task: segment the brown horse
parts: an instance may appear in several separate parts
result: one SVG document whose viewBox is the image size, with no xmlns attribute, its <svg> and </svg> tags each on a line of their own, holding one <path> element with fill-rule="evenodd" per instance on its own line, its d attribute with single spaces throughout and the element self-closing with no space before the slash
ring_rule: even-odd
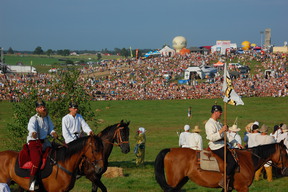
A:
<svg viewBox="0 0 288 192">
<path fill-rule="evenodd" d="M 103 155 L 103 146 L 102 142 L 98 137 L 94 136 L 80 138 L 68 144 L 67 148 L 63 147 L 55 151 L 50 157 L 51 160 L 54 164 L 52 168 L 52 173 L 48 177 L 44 178 L 40 181 L 40 191 L 58 192 L 62 192 L 71 190 L 74 186 L 79 165 L 83 158 L 85 158 L 85 161 L 89 163 L 89 165 L 93 167 L 96 172 L 101 172 L 104 166 Z M 24 178 L 19 176 L 15 174 L 15 164 L 18 156 L 18 152 L 12 151 L 4 151 L 0 153 L 0 183 L 5 183 L 9 184 L 14 181 L 23 189 L 28 190 L 29 188 L 29 178 Z"/>
<path fill-rule="evenodd" d="M 169 149 L 163 149 L 157 156 L 155 162 L 155 178 L 164 191 L 180 191 L 183 186 L 189 179 L 199 185 L 204 187 L 215 188 L 220 188 L 218 183 L 223 176 L 223 172 L 208 171 L 201 170 L 198 162 L 197 151 L 187 148 L 171 148 Z M 282 174 L 286 176 L 288 175 L 287 167 L 288 165 L 288 161 L 285 144 L 281 143 L 260 146 L 245 150 L 236 150 L 239 161 L 238 162 L 240 169 L 234 174 L 233 185 L 234 189 L 240 192 L 245 192 L 249 191 L 249 187 L 253 181 L 255 172 L 269 160 L 271 160 L 274 166 L 282 169 Z M 220 158 L 215 156 L 219 163 L 219 168 L 223 171 L 223 162 Z"/>
<path fill-rule="evenodd" d="M 82 170 L 82 175 L 85 175 L 91 182 L 92 180 L 92 192 L 96 192 L 99 186 L 102 192 L 107 192 L 107 188 L 105 186 L 101 181 L 102 174 L 106 172 L 108 165 L 108 159 L 112 151 L 114 145 L 115 146 L 119 146 L 121 149 L 122 153 L 126 154 L 130 151 L 129 138 L 129 127 L 130 122 L 125 122 L 122 120 L 121 122 L 107 127 L 96 136 L 100 137 L 103 143 L 104 148 L 103 153 L 104 167 L 102 171 L 98 173 L 95 174 L 95 173 L 91 167 L 92 166 L 87 166 L 87 164 L 85 160 L 80 170 Z"/>
</svg>

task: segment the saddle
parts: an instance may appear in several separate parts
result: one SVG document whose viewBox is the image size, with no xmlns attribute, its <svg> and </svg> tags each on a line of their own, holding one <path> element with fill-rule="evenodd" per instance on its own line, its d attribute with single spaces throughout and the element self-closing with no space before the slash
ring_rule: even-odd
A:
<svg viewBox="0 0 288 192">
<path fill-rule="evenodd" d="M 197 154 L 200 167 L 200 169 L 204 170 L 211 171 L 221 172 L 220 168 L 220 166 L 223 172 L 223 163 L 222 159 L 220 159 L 217 155 L 213 154 L 213 152 L 209 150 L 201 150 L 203 151 L 198 151 Z M 239 162 L 237 155 L 236 150 L 232 149 L 230 149 L 231 152 L 237 164 L 238 164 L 238 160 Z M 239 172 L 239 166 L 237 166 L 235 172 Z"/>
<path fill-rule="evenodd" d="M 217 160 L 212 152 L 213 151 L 203 150 L 197 152 L 198 160 L 200 165 L 200 169 L 209 171 L 213 171 L 220 172 L 219 165 Z"/>
<path fill-rule="evenodd" d="M 16 175 L 20 177 L 29 178 L 30 176 L 30 171 L 32 167 L 32 163 L 29 154 L 28 144 L 24 144 L 23 147 L 24 148 L 20 151 L 15 164 L 15 171 Z M 49 157 L 52 155 L 52 151 L 51 147 L 47 147 L 43 155 L 42 162 L 41 166 L 38 173 L 39 173 L 39 177 L 42 179 L 48 177 L 52 172 L 53 163 Z"/>
</svg>

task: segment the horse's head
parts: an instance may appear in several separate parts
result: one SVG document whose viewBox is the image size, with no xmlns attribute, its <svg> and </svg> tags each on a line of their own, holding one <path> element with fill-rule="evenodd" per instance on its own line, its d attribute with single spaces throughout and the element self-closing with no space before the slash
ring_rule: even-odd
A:
<svg viewBox="0 0 288 192">
<path fill-rule="evenodd" d="M 280 143 L 276 145 L 276 151 L 273 157 L 272 158 L 273 163 L 279 168 L 281 169 L 281 172 L 283 176 L 288 176 L 288 158 L 286 150 L 287 149 L 282 140 Z"/>
<path fill-rule="evenodd" d="M 87 169 L 87 167 L 91 171 L 95 173 L 101 173 L 104 167 L 103 152 L 103 147 L 102 140 L 96 136 L 89 136 L 89 137 L 87 140 L 87 150 L 85 151 L 83 159 L 81 163 L 83 165 L 81 165 L 83 169 Z M 89 170 L 87 170 L 84 172 L 89 172 Z"/>
<path fill-rule="evenodd" d="M 130 121 L 128 122 L 124 122 L 123 120 L 116 126 L 115 131 L 115 135 L 114 133 L 115 140 L 120 147 L 122 152 L 126 154 L 126 153 L 130 152 L 129 135 L 129 127 Z"/>
</svg>

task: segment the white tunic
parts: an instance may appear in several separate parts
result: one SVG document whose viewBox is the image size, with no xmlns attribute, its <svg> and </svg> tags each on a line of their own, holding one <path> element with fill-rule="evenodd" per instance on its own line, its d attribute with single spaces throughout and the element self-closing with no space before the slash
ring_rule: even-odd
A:
<svg viewBox="0 0 288 192">
<path fill-rule="evenodd" d="M 86 134 L 88 134 L 92 131 L 88 125 L 80 114 L 76 114 L 76 115 L 74 118 L 72 115 L 68 114 L 62 118 L 62 134 L 64 138 L 66 143 L 69 143 L 74 140 L 78 138 L 77 137 L 75 134 L 76 132 L 79 136 L 81 132 L 81 127 Z"/>
<path fill-rule="evenodd" d="M 54 126 L 49 116 L 43 117 L 38 116 L 38 114 L 37 114 L 33 116 L 32 116 L 29 121 L 28 126 L 28 130 L 29 132 L 27 138 L 27 142 L 30 140 L 37 140 L 33 138 L 32 135 L 33 132 L 37 132 L 38 134 L 38 138 L 36 139 L 45 139 L 49 133 L 51 135 L 52 132 L 54 132 Z"/>
<path fill-rule="evenodd" d="M 241 137 L 238 133 L 232 132 L 228 132 L 230 133 L 227 133 L 228 140 L 230 144 L 231 148 L 239 148 L 238 145 L 239 144 L 241 145 L 242 144 Z"/>
<path fill-rule="evenodd" d="M 182 132 L 180 135 L 179 140 L 179 146 L 183 148 L 190 148 L 196 150 L 202 150 L 203 148 L 203 143 L 201 135 L 197 134 L 199 133 Z"/>
<path fill-rule="evenodd" d="M 221 148 L 224 147 L 224 134 L 223 132 L 220 136 L 219 130 L 222 128 L 222 124 L 220 122 L 216 121 L 212 118 L 211 118 L 206 122 L 205 127 L 205 129 L 207 137 L 206 137 L 209 141 L 209 143 L 208 144 L 211 150 L 216 150 Z"/>
<path fill-rule="evenodd" d="M 255 147 L 259 145 L 257 141 L 256 140 L 256 136 L 261 134 L 259 133 L 249 133 L 247 134 L 248 138 L 248 148 L 250 148 Z"/>
<path fill-rule="evenodd" d="M 3 192 L 10 192 L 10 190 L 9 186 L 5 183 L 0 183 L 0 191 Z"/>
</svg>

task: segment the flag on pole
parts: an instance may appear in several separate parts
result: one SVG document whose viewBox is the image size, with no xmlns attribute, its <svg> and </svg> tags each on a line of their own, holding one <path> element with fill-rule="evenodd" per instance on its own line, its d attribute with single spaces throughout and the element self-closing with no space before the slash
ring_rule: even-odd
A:
<svg viewBox="0 0 288 192">
<path fill-rule="evenodd" d="M 231 79 L 228 70 L 227 72 L 227 68 L 226 63 L 225 63 L 223 79 L 223 83 L 222 90 L 224 93 L 224 97 L 223 101 L 231 105 L 244 105 L 244 102 L 242 100 L 235 91 L 233 87 Z"/>
</svg>

